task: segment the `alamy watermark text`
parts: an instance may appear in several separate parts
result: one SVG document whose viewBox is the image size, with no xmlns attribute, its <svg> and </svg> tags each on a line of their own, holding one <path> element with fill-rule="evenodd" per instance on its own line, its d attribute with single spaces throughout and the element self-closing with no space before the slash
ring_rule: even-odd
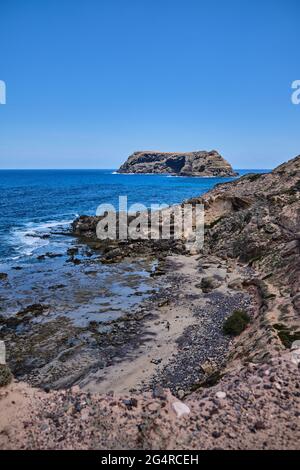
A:
<svg viewBox="0 0 300 470">
<path fill-rule="evenodd" d="M 294 105 L 299 105 L 300 103 L 300 80 L 296 80 L 292 82 L 291 88 L 294 90 L 291 96 L 291 100 Z"/>
<path fill-rule="evenodd" d="M 0 80 L 0 106 L 2 103 L 2 105 L 6 104 L 6 85 L 4 81 L 2 80 Z"/>
</svg>

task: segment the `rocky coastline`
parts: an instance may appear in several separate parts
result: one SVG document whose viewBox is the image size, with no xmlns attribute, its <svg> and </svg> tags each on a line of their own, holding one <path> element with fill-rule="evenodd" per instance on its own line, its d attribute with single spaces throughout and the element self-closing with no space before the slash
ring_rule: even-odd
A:
<svg viewBox="0 0 300 470">
<path fill-rule="evenodd" d="M 35 358 L 44 351 L 45 364 L 32 361 L 32 356 L 27 355 L 28 373 L 19 376 L 28 383 L 14 381 L 0 389 L 0 413 L 1 419 L 0 448 L 38 448 L 181 449 L 197 448 L 252 449 L 297 448 L 299 441 L 300 287 L 300 155 L 267 174 L 247 175 L 232 182 L 221 184 L 202 196 L 189 201 L 203 204 L 205 211 L 205 244 L 200 253 L 189 252 L 184 240 L 98 240 L 94 232 L 99 218 L 82 216 L 72 222 L 71 233 L 94 253 L 101 264 L 114 266 L 142 259 L 148 263 L 153 292 L 132 311 L 104 324 L 95 322 L 82 329 L 75 328 L 64 319 L 54 319 L 52 333 L 60 342 L 56 343 L 56 350 L 49 351 L 49 329 L 34 321 L 47 312 L 47 308 L 36 306 L 22 312 L 9 322 L 0 317 L 1 335 L 25 355 L 20 343 L 33 327 L 45 339 Z M 72 262 L 85 263 L 90 256 L 81 258 L 75 253 L 69 253 Z M 126 439 L 119 434 L 120 422 L 128 430 Z M 238 319 L 232 325 L 225 330 L 225 323 L 233 317 Z M 8 362 L 17 377 L 13 354 Z M 14 395 L 16 406 L 7 403 Z M 84 430 L 78 424 L 83 421 L 87 424 Z M 36 345 L 30 343 L 30 355 Z M 31 386 L 44 388 L 43 392 Z"/>
</svg>

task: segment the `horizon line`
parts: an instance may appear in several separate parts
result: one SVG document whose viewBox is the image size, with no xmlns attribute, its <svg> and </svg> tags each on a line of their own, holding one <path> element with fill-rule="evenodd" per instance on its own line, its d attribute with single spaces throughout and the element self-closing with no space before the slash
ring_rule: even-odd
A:
<svg viewBox="0 0 300 470">
<path fill-rule="evenodd" d="M 52 170 L 57 171 L 78 170 L 113 170 L 117 172 L 118 168 L 88 168 L 74 167 L 69 167 L 67 168 L 0 168 L 0 171 L 47 171 Z M 239 168 L 233 167 L 234 170 L 271 170 L 275 168 Z M 165 173 L 157 173 L 152 175 L 158 175 L 163 174 Z M 146 174 L 144 173 L 135 173 L 138 174 Z M 152 174 L 147 174 L 150 175 Z"/>
</svg>

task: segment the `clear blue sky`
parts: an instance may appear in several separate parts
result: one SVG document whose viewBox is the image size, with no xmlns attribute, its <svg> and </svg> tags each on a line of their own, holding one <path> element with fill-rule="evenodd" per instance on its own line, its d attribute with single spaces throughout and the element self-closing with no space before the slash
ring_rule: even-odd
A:
<svg viewBox="0 0 300 470">
<path fill-rule="evenodd" d="M 270 168 L 300 153 L 300 106 L 291 104 L 291 82 L 300 78 L 300 58 L 299 35 L 300 5 L 299 0 L 62 0 L 0 0 L 0 78 L 7 83 L 7 105 L 0 105 L 0 168 L 116 168 L 132 151 L 146 149 L 169 151 L 184 151 L 216 148 L 237 168 Z"/>
</svg>

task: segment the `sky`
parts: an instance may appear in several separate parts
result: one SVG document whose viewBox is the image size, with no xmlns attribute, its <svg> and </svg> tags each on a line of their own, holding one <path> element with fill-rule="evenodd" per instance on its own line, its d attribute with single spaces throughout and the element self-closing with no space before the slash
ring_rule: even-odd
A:
<svg viewBox="0 0 300 470">
<path fill-rule="evenodd" d="M 300 105 L 291 104 L 292 82 L 300 79 L 300 59 L 299 34 L 300 2 L 295 0 L 45 0 L 0 0 L 0 79 L 6 83 L 6 105 L 0 105 L 0 168 L 116 168 L 135 150 L 187 151 L 216 149 L 236 168 L 272 168 L 300 153 Z"/>
</svg>

